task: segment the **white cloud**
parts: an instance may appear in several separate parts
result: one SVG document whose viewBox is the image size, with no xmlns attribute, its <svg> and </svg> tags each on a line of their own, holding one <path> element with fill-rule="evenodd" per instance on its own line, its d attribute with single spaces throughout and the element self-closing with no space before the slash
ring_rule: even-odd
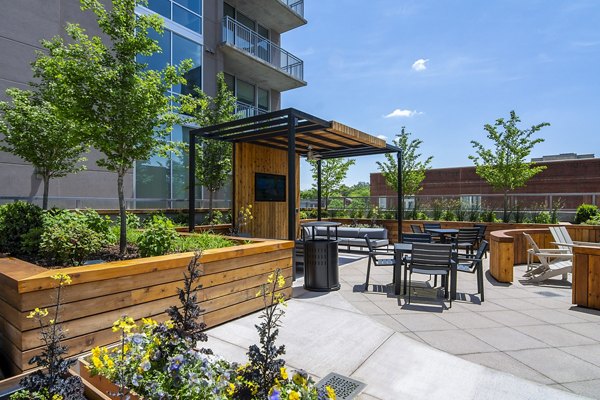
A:
<svg viewBox="0 0 600 400">
<path fill-rule="evenodd" d="M 401 117 L 406 118 L 412 117 L 416 115 L 422 114 L 422 112 L 419 112 L 415 110 L 401 109 L 395 109 L 390 113 L 384 116 L 384 118 L 397 118 Z"/>
<path fill-rule="evenodd" d="M 430 60 L 428 59 L 418 59 L 412 64 L 412 68 L 413 70 L 418 72 L 426 70 L 427 68 L 426 63 Z"/>
<path fill-rule="evenodd" d="M 383 135 L 379 135 L 376 137 L 383 140 L 387 140 L 387 136 Z"/>
</svg>

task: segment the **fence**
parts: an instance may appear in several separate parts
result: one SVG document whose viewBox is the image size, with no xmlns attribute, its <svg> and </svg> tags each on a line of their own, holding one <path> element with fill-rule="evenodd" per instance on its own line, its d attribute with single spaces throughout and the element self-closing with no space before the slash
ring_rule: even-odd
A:
<svg viewBox="0 0 600 400">
<path fill-rule="evenodd" d="M 83 209 L 87 208 L 108 210 L 113 209 L 118 209 L 118 198 L 86 197 L 55 197 L 49 196 L 48 201 L 49 207 L 55 207 L 71 209 Z M 188 199 L 163 199 L 141 198 L 125 198 L 126 208 L 130 210 L 137 209 L 188 209 Z M 21 200 L 42 206 L 42 196 L 0 196 L 0 204 Z M 230 209 L 232 204 L 231 200 L 213 199 L 213 208 Z M 209 204 L 209 199 L 196 199 L 196 208 L 208 208 Z"/>
</svg>

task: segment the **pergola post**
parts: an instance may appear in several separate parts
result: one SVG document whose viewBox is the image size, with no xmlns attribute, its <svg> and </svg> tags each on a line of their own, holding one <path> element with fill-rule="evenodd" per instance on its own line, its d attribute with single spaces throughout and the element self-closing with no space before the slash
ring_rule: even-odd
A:
<svg viewBox="0 0 600 400">
<path fill-rule="evenodd" d="M 288 116 L 288 194 L 288 240 L 296 240 L 296 136 L 296 132 L 297 118 L 292 111 Z"/>
<path fill-rule="evenodd" d="M 195 228 L 195 185 L 196 179 L 195 175 L 196 165 L 196 139 L 195 134 L 190 132 L 189 137 L 189 160 L 188 183 L 188 228 L 189 232 L 194 232 Z"/>
<path fill-rule="evenodd" d="M 321 205 L 322 199 L 322 160 L 318 159 L 320 160 L 317 160 L 317 197 L 318 201 L 317 208 L 317 217 L 318 221 L 321 221 L 322 217 L 322 203 Z"/>
<path fill-rule="evenodd" d="M 402 244 L 402 232 L 404 204 L 403 205 L 402 176 L 402 152 L 398 150 L 397 155 L 397 203 L 398 215 L 397 213 L 398 227 L 397 226 L 398 233 L 398 242 Z"/>
</svg>

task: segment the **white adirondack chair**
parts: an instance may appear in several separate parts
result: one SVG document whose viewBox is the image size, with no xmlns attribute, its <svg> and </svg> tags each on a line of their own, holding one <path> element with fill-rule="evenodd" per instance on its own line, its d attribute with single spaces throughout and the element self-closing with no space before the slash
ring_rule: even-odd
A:
<svg viewBox="0 0 600 400">
<path fill-rule="evenodd" d="M 534 258 L 539 259 L 539 267 L 527 271 L 524 276 L 530 278 L 528 282 L 540 282 L 556 276 L 561 275 L 563 280 L 567 280 L 568 273 L 572 271 L 572 253 L 563 249 L 541 249 L 529 234 L 523 233 L 531 247 L 528 251 L 528 269 L 532 266 Z"/>
<path fill-rule="evenodd" d="M 553 226 L 549 228 L 555 241 L 554 243 L 558 246 L 559 249 L 567 250 L 570 253 L 572 253 L 572 247 L 576 245 L 585 246 L 595 246 L 600 247 L 600 243 L 591 242 L 573 241 L 568 231 L 565 226 Z"/>
</svg>

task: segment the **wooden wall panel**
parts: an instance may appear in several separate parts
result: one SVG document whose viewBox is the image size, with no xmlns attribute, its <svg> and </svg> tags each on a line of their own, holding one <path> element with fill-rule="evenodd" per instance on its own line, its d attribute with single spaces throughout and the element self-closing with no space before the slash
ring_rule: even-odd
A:
<svg viewBox="0 0 600 400">
<path fill-rule="evenodd" d="M 288 239 L 288 199 L 286 188 L 286 202 L 256 202 L 254 185 L 255 179 L 255 173 L 266 173 L 286 176 L 286 186 L 288 182 L 288 164 L 287 151 L 246 143 L 239 143 L 235 145 L 234 170 L 235 175 L 234 211 L 235 216 L 241 208 L 251 204 L 254 219 L 248 226 L 242 229 L 253 237 L 276 239 Z M 296 155 L 296 176 L 295 180 L 296 190 L 296 207 L 298 210 L 300 205 L 299 172 L 300 164 L 298 155 Z M 299 227 L 299 214 L 296 214 L 296 226 Z"/>
<path fill-rule="evenodd" d="M 118 335 L 111 330 L 112 323 L 122 315 L 128 315 L 138 320 L 144 317 L 151 317 L 160 321 L 166 319 L 165 309 L 178 303 L 176 289 L 183 286 L 183 274 L 193 253 L 186 253 L 82 267 L 73 267 L 60 270 L 72 277 L 73 283 L 64 289 L 64 299 L 61 320 L 68 331 L 68 337 L 64 342 L 69 348 L 69 356 L 89 351 L 93 346 L 110 344 L 118 339 Z M 199 304 L 205 311 L 202 318 L 210 327 L 258 310 L 262 307 L 262 300 L 255 297 L 257 291 L 275 269 L 280 268 L 286 280 L 286 286 L 283 291 L 287 297 L 291 296 L 293 241 L 266 240 L 244 245 L 204 251 L 200 261 L 204 274 L 199 280 L 203 287 L 198 295 Z M 1 361 L 12 374 L 31 368 L 26 362 L 41 351 L 39 329 L 27 315 L 34 307 L 51 307 L 55 282 L 48 276 L 57 271 L 50 271 L 13 259 L 0 259 L 0 293 L 6 293 L 5 289 L 16 288 L 16 294 L 0 299 L 0 354 L 5 358 Z"/>
</svg>

